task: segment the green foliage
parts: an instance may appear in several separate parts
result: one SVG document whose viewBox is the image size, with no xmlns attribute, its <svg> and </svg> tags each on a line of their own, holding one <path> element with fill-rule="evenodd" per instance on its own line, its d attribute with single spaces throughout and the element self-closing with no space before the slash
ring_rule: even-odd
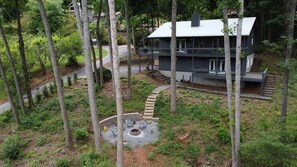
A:
<svg viewBox="0 0 297 167">
<path fill-rule="evenodd" d="M 162 154 L 167 155 L 175 156 L 180 157 L 184 157 L 185 155 L 182 151 L 184 150 L 184 146 L 181 144 L 177 142 L 173 141 L 168 141 L 170 142 L 167 142 L 161 145 L 156 148 L 156 151 Z"/>
<path fill-rule="evenodd" d="M 125 45 L 127 42 L 125 37 L 121 35 L 118 35 L 117 40 L 119 45 Z"/>
<path fill-rule="evenodd" d="M 39 102 L 42 100 L 42 95 L 39 93 L 37 93 L 36 96 L 36 101 Z"/>
<path fill-rule="evenodd" d="M 42 90 L 43 96 L 45 97 L 49 97 L 48 87 L 46 86 L 44 86 Z"/>
<path fill-rule="evenodd" d="M 74 130 L 74 136 L 75 140 L 79 141 L 80 142 L 86 142 L 88 138 L 89 133 L 88 132 L 86 128 L 78 128 Z"/>
<path fill-rule="evenodd" d="M 20 118 L 21 122 L 21 126 L 22 128 L 35 130 L 40 129 L 40 128 L 44 123 L 44 122 L 50 118 L 50 116 L 49 112 L 45 111 L 46 110 L 41 110 L 37 112 L 38 108 L 36 108 L 34 112 L 33 110 L 30 114 L 26 115 L 21 115 Z"/>
<path fill-rule="evenodd" d="M 41 137 L 37 139 L 37 145 L 40 146 L 44 146 L 48 141 L 48 136 L 46 135 L 45 135 L 41 136 Z"/>
<path fill-rule="evenodd" d="M 62 0 L 45 0 L 44 3 L 45 8 L 50 27 L 53 33 L 62 27 L 65 21 L 65 16 L 64 12 L 62 8 Z M 29 0 L 27 6 L 29 11 L 25 14 L 29 17 L 28 22 L 28 28 L 32 33 L 44 32 L 43 24 L 38 7 L 37 2 L 38 1 L 33 0 Z"/>
<path fill-rule="evenodd" d="M 55 161 L 55 167 L 70 167 L 71 165 L 71 161 L 68 159 L 64 157 L 63 158 L 57 159 Z"/>
<path fill-rule="evenodd" d="M 103 76 L 104 82 L 106 82 L 110 81 L 112 77 L 111 70 L 108 69 L 103 67 Z M 97 72 L 100 79 L 100 68 L 99 69 L 98 67 Z"/>
<path fill-rule="evenodd" d="M 57 52 L 60 55 L 61 59 L 67 59 L 66 67 L 70 67 L 76 66 L 80 65 L 78 63 L 77 56 L 82 54 L 82 45 L 79 33 L 77 32 L 75 32 L 68 36 L 62 37 L 60 36 L 56 44 Z"/>
<path fill-rule="evenodd" d="M 0 100 L 5 98 L 6 97 L 6 93 L 4 88 L 4 84 L 1 78 L 0 81 Z"/>
<path fill-rule="evenodd" d="M 259 139 L 255 141 L 252 141 L 242 144 L 241 148 L 241 152 L 240 156 L 242 161 L 245 166 L 268 166 L 272 167 L 273 166 L 277 167 L 286 166 L 291 166 L 296 163 L 296 157 L 297 153 L 295 148 L 294 148 L 290 145 L 286 145 L 278 141 L 275 141 L 263 139 Z"/>
<path fill-rule="evenodd" d="M 207 153 L 211 153 L 217 151 L 218 149 L 216 145 L 209 145 L 211 146 L 207 146 L 205 149 L 206 154 Z"/>
<path fill-rule="evenodd" d="M 78 79 L 78 76 L 76 72 L 73 77 L 74 84 L 75 83 L 76 83 Z"/>
<path fill-rule="evenodd" d="M 51 94 L 54 94 L 55 93 L 55 89 L 56 89 L 53 83 L 52 82 L 49 86 L 49 90 Z"/>
<path fill-rule="evenodd" d="M 12 112 L 10 109 L 9 111 L 1 113 L 0 116 L 0 127 L 1 127 L 8 123 L 13 121 L 13 117 Z"/>
<path fill-rule="evenodd" d="M 88 151 L 90 152 L 83 153 L 80 157 L 80 166 L 83 167 L 114 167 L 115 165 L 111 162 L 109 157 L 105 151 L 104 151 L 100 154 L 97 153 L 93 151 Z"/>
<path fill-rule="evenodd" d="M 14 136 L 7 137 L 4 141 L 1 146 L 1 150 L 0 154 L 1 159 L 6 160 L 4 159 L 10 160 L 14 160 L 19 158 L 21 154 L 22 148 L 23 146 L 24 148 L 24 143 L 18 135 L 12 135 Z"/>
<path fill-rule="evenodd" d="M 154 160 L 154 153 L 152 152 L 150 152 L 148 156 L 149 160 L 152 161 Z"/>
<path fill-rule="evenodd" d="M 226 127 L 222 127 L 222 126 L 217 129 L 217 134 L 216 134 L 218 138 L 219 138 L 222 143 L 227 143 L 231 142 L 231 138 L 229 132 L 229 131 Z"/>
</svg>

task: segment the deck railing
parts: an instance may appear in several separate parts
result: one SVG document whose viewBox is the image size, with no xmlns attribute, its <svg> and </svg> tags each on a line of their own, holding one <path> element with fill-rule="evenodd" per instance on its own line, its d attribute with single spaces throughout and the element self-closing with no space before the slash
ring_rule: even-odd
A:
<svg viewBox="0 0 297 167">
<path fill-rule="evenodd" d="M 177 53 L 182 54 L 222 54 L 223 56 L 224 52 L 224 48 L 177 48 Z M 145 47 L 143 48 L 138 48 L 138 54 L 151 54 L 152 52 L 156 54 L 162 54 L 160 53 L 170 54 L 171 50 L 170 48 L 164 48 L 152 47 L 154 48 L 149 47 Z M 236 52 L 236 48 L 231 48 L 230 50 L 231 54 L 235 54 Z M 249 48 L 245 47 L 247 48 L 243 48 L 242 51 L 245 51 Z"/>
</svg>

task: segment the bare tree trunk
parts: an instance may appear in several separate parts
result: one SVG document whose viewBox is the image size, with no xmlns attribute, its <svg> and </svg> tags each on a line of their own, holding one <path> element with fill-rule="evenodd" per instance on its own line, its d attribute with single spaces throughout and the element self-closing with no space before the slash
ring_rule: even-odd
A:
<svg viewBox="0 0 297 167">
<path fill-rule="evenodd" d="M 282 104 L 281 109 L 282 123 L 284 126 L 286 122 L 287 108 L 288 89 L 289 77 L 289 66 L 292 54 L 293 47 L 293 43 L 294 27 L 294 23 L 296 7 L 296 0 L 288 0 L 284 2 L 286 14 L 285 15 L 286 20 L 286 24 L 287 46 L 285 54 L 286 54 L 285 62 L 285 66 L 283 82 L 283 87 Z"/>
<path fill-rule="evenodd" d="M 73 5 L 74 7 L 76 19 L 77 25 L 80 35 L 81 41 L 83 41 L 83 29 L 82 27 L 81 18 L 78 5 L 77 4 L 77 0 L 72 0 Z"/>
<path fill-rule="evenodd" d="M 0 31 L 1 35 L 6 51 L 6 53 L 9 59 L 11 71 L 12 71 L 13 76 L 15 83 L 16 88 L 18 96 L 19 104 L 21 108 L 22 111 L 26 113 L 26 111 L 23 98 L 21 89 L 19 81 L 15 68 L 15 64 L 13 59 L 12 56 L 4 31 L 3 32 L 1 21 L 0 24 Z"/>
<path fill-rule="evenodd" d="M 13 100 L 9 86 L 6 76 L 3 66 L 3 64 L 1 60 L 1 56 L 3 55 L 0 55 L 0 73 L 2 77 L 6 92 L 10 105 L 11 103 L 11 108 L 12 110 L 14 119 L 17 127 L 21 126 L 20 125 L 20 123 L 18 113 L 17 111 L 14 103 Z"/>
<path fill-rule="evenodd" d="M 109 5 L 111 32 L 111 39 L 112 43 L 114 60 L 113 61 L 114 74 L 115 88 L 116 94 L 117 114 L 117 127 L 118 131 L 117 138 L 117 166 L 119 167 L 123 167 L 123 111 L 123 102 L 121 90 L 120 76 L 119 73 L 119 60 L 118 51 L 117 38 L 116 21 L 115 8 L 115 4 L 114 0 L 109 0 Z"/>
<path fill-rule="evenodd" d="M 21 25 L 20 17 L 19 0 L 15 0 L 16 6 L 17 22 L 18 28 L 19 46 L 20 55 L 22 63 L 22 68 L 24 73 L 25 85 L 28 98 L 29 108 L 30 109 L 32 108 L 34 104 L 33 103 L 33 99 L 31 91 L 30 83 L 30 79 L 28 70 L 26 61 L 24 45 L 22 34 Z"/>
<path fill-rule="evenodd" d="M 111 26 L 110 19 L 107 18 L 110 18 L 109 13 L 109 9 L 108 0 L 106 0 L 107 9 L 106 16 L 107 20 L 106 18 L 107 24 L 108 33 L 109 43 L 109 47 L 110 61 L 113 62 L 113 49 L 111 37 Z M 116 98 L 115 85 L 114 74 L 114 70 L 113 63 L 111 63 L 112 79 L 113 95 L 114 100 Z"/>
<path fill-rule="evenodd" d="M 103 0 L 100 0 L 100 2 L 98 14 L 98 18 L 96 24 L 96 33 L 97 45 L 99 53 L 100 65 L 100 85 L 102 88 L 104 83 L 103 70 L 103 62 L 102 47 L 102 43 L 100 37 L 100 21 L 101 17 L 102 5 Z"/>
<path fill-rule="evenodd" d="M 242 55 L 241 47 L 242 35 L 241 37 L 242 31 L 243 11 L 244 0 L 240 0 L 239 2 L 240 4 L 240 8 L 238 16 L 237 32 L 236 47 L 236 63 L 235 90 L 235 165 L 236 167 L 240 166 L 240 101 L 241 81 L 241 53 Z"/>
<path fill-rule="evenodd" d="M 127 99 L 130 99 L 131 97 L 131 47 L 130 30 L 130 24 L 129 13 L 128 4 L 128 0 L 124 0 L 125 9 L 126 25 L 126 33 L 127 43 L 128 59 L 127 66 L 128 64 L 128 72 L 127 83 L 128 81 L 127 90 Z"/>
<path fill-rule="evenodd" d="M 82 0 L 82 11 L 83 15 L 82 20 L 83 20 L 84 40 L 84 48 L 85 62 L 87 78 L 88 88 L 88 92 L 90 107 L 91 114 L 92 120 L 92 124 L 94 133 L 95 147 L 96 151 L 99 152 L 100 148 L 100 142 L 99 144 L 100 136 L 100 132 L 98 122 L 98 117 L 96 113 L 97 111 L 96 103 L 95 98 L 94 85 L 93 87 L 94 81 L 92 71 L 92 64 L 90 56 L 90 37 L 89 24 L 88 17 L 87 4 L 87 0 Z"/>
<path fill-rule="evenodd" d="M 234 123 L 233 125 L 234 119 L 232 107 L 232 91 L 233 93 L 232 84 L 232 77 L 230 51 L 230 40 L 229 35 L 228 16 L 228 8 L 226 4 L 225 4 L 223 8 L 223 13 L 224 33 L 224 41 L 225 59 L 225 63 L 226 81 L 227 87 L 228 103 L 229 123 L 229 131 L 231 139 L 232 153 L 232 164 L 235 164 L 235 154 L 234 135 Z"/>
<path fill-rule="evenodd" d="M 48 45 L 50 52 L 52 65 L 55 79 L 56 83 L 60 106 L 62 117 L 64 125 L 65 136 L 66 142 L 66 146 L 72 148 L 73 146 L 73 142 L 72 138 L 71 131 L 68 118 L 68 114 L 65 108 L 65 104 L 64 100 L 63 89 L 60 81 L 60 77 L 58 69 L 57 60 L 56 58 L 57 56 L 56 52 L 52 38 L 52 34 L 50 28 L 46 15 L 46 10 L 45 12 L 44 6 L 42 0 L 38 0 L 38 5 L 44 26 L 48 41 Z"/>
<path fill-rule="evenodd" d="M 171 43 L 171 104 L 170 111 L 171 113 L 175 113 L 176 111 L 176 18 L 177 4 L 176 0 L 172 0 L 172 23 L 171 30 L 172 28 Z"/>
<path fill-rule="evenodd" d="M 97 71 L 96 56 L 95 50 L 93 45 L 92 42 L 91 35 L 90 38 L 90 48 L 93 58 L 93 69 L 95 77 L 95 81 L 96 83 L 99 87 L 101 86 L 100 83 L 99 76 Z"/>
</svg>

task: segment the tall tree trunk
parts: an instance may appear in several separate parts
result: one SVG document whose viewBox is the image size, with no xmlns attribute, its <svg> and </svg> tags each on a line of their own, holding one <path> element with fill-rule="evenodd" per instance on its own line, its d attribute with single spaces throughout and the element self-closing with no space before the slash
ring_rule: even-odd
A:
<svg viewBox="0 0 297 167">
<path fill-rule="evenodd" d="M 102 47 L 102 43 L 100 37 L 100 24 L 102 9 L 102 4 L 103 0 L 100 0 L 98 15 L 97 21 L 96 24 L 96 33 L 97 45 L 99 53 L 100 70 L 100 85 L 102 88 L 104 83 L 103 70 L 103 62 Z"/>
<path fill-rule="evenodd" d="M 127 66 L 128 64 L 128 74 L 127 83 L 128 81 L 127 90 L 127 99 L 130 99 L 131 97 L 131 45 L 130 28 L 130 24 L 129 13 L 128 4 L 128 0 L 124 0 L 125 9 L 126 25 L 126 31 L 127 45 L 128 57 L 128 61 Z"/>
<path fill-rule="evenodd" d="M 22 93 L 22 92 L 19 81 L 15 68 L 15 64 L 11 54 L 9 46 L 4 32 L 2 26 L 1 21 L 0 24 L 0 32 L 6 51 L 6 53 L 9 59 L 11 71 L 12 71 L 13 76 L 15 83 L 16 88 L 18 96 L 19 104 L 21 108 L 22 111 L 26 113 L 26 111 L 23 98 Z"/>
<path fill-rule="evenodd" d="M 98 122 L 98 117 L 96 113 L 97 111 L 96 103 L 95 99 L 94 84 L 93 86 L 94 82 L 92 71 L 92 64 L 90 56 L 90 37 L 89 24 L 88 17 L 87 0 L 82 0 L 82 11 L 83 15 L 82 20 L 83 20 L 84 40 L 84 50 L 85 62 L 87 78 L 88 88 L 88 92 L 90 107 L 91 114 L 92 120 L 92 124 L 94 133 L 95 147 L 96 151 L 99 152 L 100 148 L 100 141 L 99 143 L 100 137 L 100 132 Z"/>
<path fill-rule="evenodd" d="M 118 51 L 117 38 L 116 21 L 115 8 L 115 4 L 114 0 L 109 0 L 109 5 L 111 32 L 111 37 L 113 54 L 114 58 L 113 62 L 114 74 L 115 87 L 116 95 L 117 115 L 117 127 L 118 131 L 117 138 L 117 165 L 118 167 L 122 167 L 123 165 L 123 111 L 123 102 L 121 90 L 120 76 L 119 71 L 119 60 Z"/>
<path fill-rule="evenodd" d="M 234 135 L 234 123 L 233 125 L 234 119 L 232 107 L 232 91 L 233 93 L 232 84 L 232 77 L 230 51 L 230 40 L 229 35 L 228 16 L 228 8 L 226 4 L 224 4 L 223 9 L 223 14 L 224 34 L 224 40 L 225 60 L 225 65 L 226 79 L 227 91 L 228 99 L 228 103 L 229 123 L 229 131 L 231 139 L 232 153 L 232 164 L 235 164 L 235 154 Z"/>
<path fill-rule="evenodd" d="M 19 0 L 15 0 L 16 5 L 16 9 L 17 21 L 18 29 L 19 47 L 20 55 L 22 63 L 22 67 L 24 74 L 25 84 L 28 100 L 29 105 L 29 109 L 31 109 L 32 108 L 34 104 L 33 103 L 33 99 L 31 91 L 30 82 L 29 72 L 27 66 L 25 54 L 24 44 L 23 39 L 21 27 L 20 15 Z"/>
<path fill-rule="evenodd" d="M 78 5 L 77 4 L 77 0 L 72 0 L 73 5 L 74 7 L 76 19 L 77 25 L 80 35 L 81 40 L 83 43 L 83 30 L 81 20 L 81 18 Z"/>
<path fill-rule="evenodd" d="M 176 20 L 177 4 L 176 0 L 172 0 L 172 25 L 171 30 L 172 28 L 171 43 L 171 104 L 170 111 L 171 113 L 175 113 L 176 111 Z"/>
<path fill-rule="evenodd" d="M 286 27 L 287 45 L 285 53 L 286 55 L 285 61 L 285 65 L 283 81 L 283 90 L 282 101 L 281 112 L 282 126 L 284 126 L 286 122 L 287 108 L 288 91 L 289 75 L 289 67 L 292 54 L 293 47 L 293 43 L 294 27 L 294 23 L 296 7 L 296 0 L 286 0 L 285 2 L 284 0 L 285 9 Z"/>
<path fill-rule="evenodd" d="M 9 86 L 6 76 L 3 66 L 3 64 L 1 60 L 1 56 L 3 55 L 0 55 L 0 73 L 2 77 L 5 88 L 6 93 L 10 104 L 11 104 L 11 107 L 13 114 L 14 119 L 17 127 L 19 127 L 20 123 L 18 113 L 17 111 L 14 103 L 13 100 Z"/>
<path fill-rule="evenodd" d="M 242 35 L 241 37 L 242 31 L 243 11 L 244 0 L 240 0 L 239 3 L 240 3 L 240 7 L 238 17 L 237 31 L 236 48 L 236 64 L 235 89 L 235 166 L 238 167 L 240 164 L 240 101 L 241 81 L 241 53 L 242 55 L 241 47 Z"/>
<path fill-rule="evenodd" d="M 95 81 L 96 83 L 99 87 L 101 86 L 100 83 L 99 76 L 97 71 L 96 56 L 95 50 L 93 45 L 92 42 L 91 35 L 89 39 L 90 39 L 90 48 L 93 58 L 93 69 L 95 77 Z"/>
<path fill-rule="evenodd" d="M 107 23 L 108 35 L 109 41 L 108 39 L 109 43 L 109 48 L 110 60 L 111 62 L 115 61 L 113 59 L 114 56 L 113 55 L 113 49 L 111 37 L 111 24 L 110 19 L 107 18 L 110 18 L 109 9 L 110 8 L 108 4 L 108 0 L 106 0 L 106 6 L 107 4 L 106 10 L 107 8 L 106 16 L 107 20 L 106 18 Z M 116 98 L 115 85 L 114 74 L 114 70 L 113 63 L 111 63 L 112 79 L 113 95 L 114 100 Z"/>
<path fill-rule="evenodd" d="M 58 94 L 61 112 L 64 125 L 64 129 L 66 142 L 66 146 L 71 148 L 73 147 L 73 143 L 71 131 L 68 118 L 68 114 L 65 108 L 65 104 L 64 100 L 63 89 L 60 81 L 60 77 L 58 69 L 57 60 L 56 58 L 57 56 L 56 52 L 52 38 L 52 34 L 50 28 L 47 18 L 46 13 L 42 0 L 38 0 L 38 5 L 44 26 L 46 35 L 48 40 L 48 45 L 50 53 L 53 70 Z"/>
</svg>

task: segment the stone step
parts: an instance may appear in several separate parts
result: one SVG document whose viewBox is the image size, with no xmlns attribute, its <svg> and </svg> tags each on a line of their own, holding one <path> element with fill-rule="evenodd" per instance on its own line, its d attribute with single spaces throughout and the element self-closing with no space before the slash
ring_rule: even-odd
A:
<svg viewBox="0 0 297 167">
<path fill-rule="evenodd" d="M 153 118 L 154 113 L 146 113 L 146 111 L 143 115 L 143 117 L 149 116 L 147 117 L 152 116 Z"/>
<path fill-rule="evenodd" d="M 150 95 L 146 98 L 151 99 L 156 99 L 156 95 Z"/>
<path fill-rule="evenodd" d="M 153 117 L 151 116 L 143 116 L 142 119 L 147 120 L 152 120 Z"/>
<path fill-rule="evenodd" d="M 154 102 L 146 101 L 146 105 L 154 105 L 156 103 Z"/>
<path fill-rule="evenodd" d="M 155 113 L 152 111 L 146 111 L 142 114 L 147 113 Z"/>
<path fill-rule="evenodd" d="M 150 103 L 151 104 L 145 104 L 145 107 L 154 107 L 154 104 Z"/>
<path fill-rule="evenodd" d="M 145 112 L 154 112 L 154 110 L 152 109 L 145 109 L 144 113 Z"/>
<path fill-rule="evenodd" d="M 146 102 L 153 102 L 153 103 L 157 100 L 155 99 L 147 99 Z"/>
<path fill-rule="evenodd" d="M 145 106 L 145 110 L 154 110 L 154 106 Z"/>
</svg>

